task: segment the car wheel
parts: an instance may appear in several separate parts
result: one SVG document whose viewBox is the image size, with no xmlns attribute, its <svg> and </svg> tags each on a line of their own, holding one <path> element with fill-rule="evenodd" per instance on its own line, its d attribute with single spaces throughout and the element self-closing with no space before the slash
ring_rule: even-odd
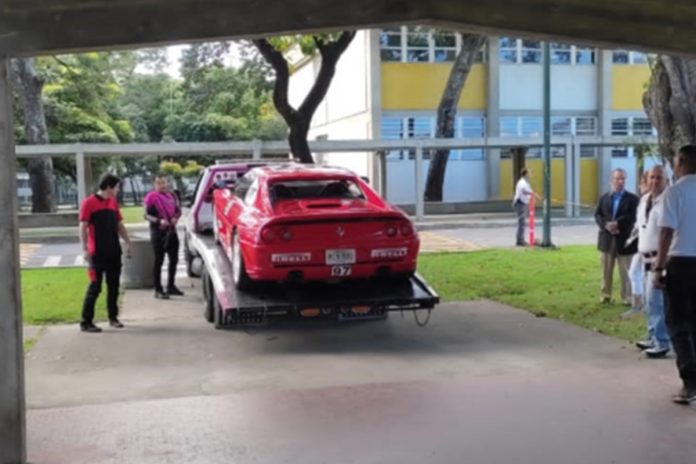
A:
<svg viewBox="0 0 696 464">
<path fill-rule="evenodd" d="M 237 232 L 233 232 L 232 257 L 232 262 L 233 280 L 238 290 L 244 290 L 250 287 L 252 282 L 246 271 L 245 265 L 240 242 Z"/>
</svg>

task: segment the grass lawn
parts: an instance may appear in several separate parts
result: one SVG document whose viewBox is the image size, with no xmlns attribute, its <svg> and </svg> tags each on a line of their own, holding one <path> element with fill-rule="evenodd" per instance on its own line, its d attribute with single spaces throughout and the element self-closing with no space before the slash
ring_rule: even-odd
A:
<svg viewBox="0 0 696 464">
<path fill-rule="evenodd" d="M 141 206 L 126 206 L 120 208 L 122 214 L 124 219 L 124 223 L 128 224 L 139 223 L 145 222 L 144 215 L 144 208 Z"/>
<path fill-rule="evenodd" d="M 81 314 L 81 309 L 88 282 L 85 268 L 63 268 L 59 269 L 26 269 L 21 271 L 21 280 L 24 324 L 37 324 L 79 322 Z M 106 289 L 104 284 L 102 293 L 97 301 L 96 312 L 97 319 L 106 320 Z"/>
<path fill-rule="evenodd" d="M 419 271 L 445 301 L 470 300 L 484 298 L 494 300 L 527 310 L 535 314 L 564 320 L 573 324 L 630 341 L 643 338 L 646 330 L 643 316 L 625 321 L 618 316 L 628 308 L 617 304 L 600 304 L 599 291 L 601 279 L 599 255 L 593 246 L 569 246 L 558 250 L 528 249 L 489 250 L 477 252 L 422 255 L 419 259 Z M 614 282 L 616 300 L 619 280 L 617 272 Z"/>
</svg>

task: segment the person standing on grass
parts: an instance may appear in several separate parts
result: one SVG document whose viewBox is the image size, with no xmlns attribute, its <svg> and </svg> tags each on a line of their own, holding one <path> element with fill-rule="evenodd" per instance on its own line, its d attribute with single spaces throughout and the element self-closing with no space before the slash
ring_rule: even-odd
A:
<svg viewBox="0 0 696 464">
<path fill-rule="evenodd" d="M 632 296 L 631 300 L 632 304 L 630 309 L 622 314 L 622 318 L 629 318 L 641 314 L 644 306 L 644 285 L 645 275 L 644 264 L 640 252 L 633 255 L 629 269 L 629 277 L 631 285 Z M 649 171 L 645 171 L 641 177 L 639 188 L 639 193 L 641 198 L 651 191 L 648 184 Z M 628 245 L 634 240 L 638 241 L 639 235 L 639 225 L 640 221 L 637 221 L 626 244 Z M 640 212 L 640 203 L 637 210 Z M 640 247 L 640 242 L 637 246 Z"/>
<path fill-rule="evenodd" d="M 649 191 L 642 197 L 638 208 L 636 225 L 639 231 L 638 244 L 638 255 L 645 271 L 644 276 L 645 305 L 647 317 L 648 336 L 646 340 L 637 342 L 636 346 L 649 358 L 663 358 L 669 353 L 671 344 L 665 321 L 664 298 L 662 290 L 652 285 L 653 279 L 651 269 L 657 254 L 660 230 L 659 223 L 662 212 L 663 193 L 666 187 L 667 181 L 664 168 L 658 165 L 653 167 L 648 174 L 648 183 Z"/>
<path fill-rule="evenodd" d="M 678 181 L 664 192 L 662 202 L 662 212 L 659 222 L 660 229 L 657 253 L 653 268 L 653 283 L 658 288 L 664 288 L 665 293 L 666 321 L 676 356 L 677 366 L 683 385 L 680 391 L 672 397 L 672 401 L 679 404 L 696 404 L 696 145 L 686 145 L 680 149 L 675 159 L 674 171 Z"/>
<path fill-rule="evenodd" d="M 515 211 L 517 219 L 516 246 L 526 246 L 527 244 L 524 239 L 525 231 L 525 222 L 529 212 L 529 203 L 533 194 L 538 199 L 542 198 L 533 191 L 529 182 L 530 178 L 530 172 L 527 168 L 523 168 L 520 173 L 520 177 L 516 185 L 515 194 L 513 201 L 513 207 Z"/>
<path fill-rule="evenodd" d="M 621 280 L 621 297 L 624 304 L 630 306 L 632 293 L 630 280 L 628 274 L 631 261 L 637 250 L 637 245 L 635 241 L 626 243 L 634 227 L 639 200 L 638 196 L 625 190 L 626 171 L 622 169 L 614 169 L 611 174 L 611 191 L 603 195 L 598 202 L 595 213 L 595 222 L 599 226 L 598 243 L 597 247 L 601 254 L 602 274 L 601 301 L 608 304 L 611 300 L 614 265 L 617 261 Z"/>
<path fill-rule="evenodd" d="M 107 307 L 110 327 L 123 328 L 123 324 L 118 319 L 119 310 L 118 305 L 119 285 L 122 263 L 122 252 L 119 235 L 127 245 L 127 256 L 131 257 L 131 243 L 116 200 L 121 180 L 115 175 L 107 173 L 100 178 L 98 191 L 84 200 L 81 206 L 79 215 L 80 225 L 80 236 L 84 259 L 88 266 L 89 285 L 84 299 L 80 327 L 83 332 L 98 333 L 102 330 L 94 324 L 94 311 L 96 301 L 101 291 L 102 281 L 106 276 L 107 294 Z"/>
<path fill-rule="evenodd" d="M 181 296 L 185 294 L 175 285 L 175 280 L 178 261 L 179 241 L 176 228 L 182 213 L 177 196 L 169 191 L 166 175 L 159 173 L 154 178 L 155 189 L 144 198 L 145 216 L 150 226 L 150 235 L 155 257 L 153 269 L 153 280 L 155 288 L 155 298 L 162 299 L 169 299 L 171 295 Z M 165 254 L 167 255 L 169 262 L 167 287 L 166 291 L 162 288 L 161 277 L 161 269 L 163 265 Z"/>
</svg>

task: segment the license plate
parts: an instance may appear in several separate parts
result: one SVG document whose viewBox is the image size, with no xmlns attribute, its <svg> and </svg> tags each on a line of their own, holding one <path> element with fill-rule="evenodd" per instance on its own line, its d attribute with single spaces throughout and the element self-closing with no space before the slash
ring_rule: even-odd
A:
<svg viewBox="0 0 696 464">
<path fill-rule="evenodd" d="M 351 275 L 351 266 L 347 266 L 343 265 L 344 266 L 332 266 L 331 271 L 331 276 L 334 277 L 347 277 Z"/>
<path fill-rule="evenodd" d="M 331 250 L 326 250 L 325 259 L 327 265 L 354 264 L 356 261 L 356 253 L 355 249 L 335 249 Z"/>
</svg>

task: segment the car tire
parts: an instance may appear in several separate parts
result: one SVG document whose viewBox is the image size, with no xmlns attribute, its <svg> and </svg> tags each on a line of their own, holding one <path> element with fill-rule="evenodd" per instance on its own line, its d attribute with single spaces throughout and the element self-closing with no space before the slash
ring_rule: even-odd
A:
<svg viewBox="0 0 696 464">
<path fill-rule="evenodd" d="M 241 251 L 241 246 L 238 233 L 235 229 L 232 238 L 232 268 L 233 280 L 237 289 L 242 291 L 250 288 L 252 284 L 252 279 L 247 275 L 243 254 Z"/>
</svg>

